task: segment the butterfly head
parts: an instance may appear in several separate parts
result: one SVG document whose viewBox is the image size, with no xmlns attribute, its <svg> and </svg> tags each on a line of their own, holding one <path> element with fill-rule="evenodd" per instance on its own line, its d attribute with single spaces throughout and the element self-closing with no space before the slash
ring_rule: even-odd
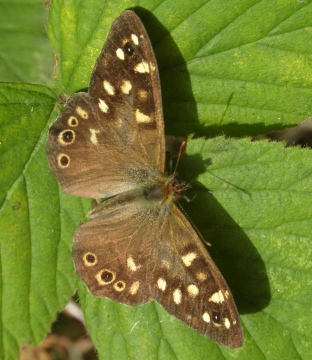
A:
<svg viewBox="0 0 312 360">
<path fill-rule="evenodd" d="M 184 196 L 184 192 L 191 187 L 191 185 L 185 182 L 180 181 L 180 180 L 175 176 L 170 179 L 169 177 L 169 185 L 168 183 L 170 194 L 173 196 L 174 200 L 177 200 Z"/>
<path fill-rule="evenodd" d="M 172 175 L 168 177 L 161 177 L 147 184 L 144 188 L 144 198 L 152 200 L 160 200 L 161 204 L 166 204 L 170 205 L 177 200 L 184 196 L 184 192 L 191 186 L 185 182 L 181 182 L 176 176 Z"/>
</svg>

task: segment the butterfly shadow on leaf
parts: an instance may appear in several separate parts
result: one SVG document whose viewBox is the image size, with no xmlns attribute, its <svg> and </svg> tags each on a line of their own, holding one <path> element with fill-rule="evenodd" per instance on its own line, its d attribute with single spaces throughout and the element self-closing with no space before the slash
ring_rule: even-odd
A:
<svg viewBox="0 0 312 360">
<path fill-rule="evenodd" d="M 213 194 L 213 189 L 207 189 L 203 184 L 196 180 L 199 175 L 209 171 L 210 159 L 204 161 L 199 153 L 195 155 L 182 155 L 178 165 L 178 174 L 180 179 L 189 183 L 192 187 L 186 194 L 192 201 L 188 202 L 183 199 L 179 201 L 180 205 L 202 235 L 212 246 L 207 248 L 226 280 L 234 296 L 240 314 L 253 313 L 267 306 L 271 297 L 269 284 L 264 262 L 246 234 L 215 198 Z M 165 130 L 166 135 L 172 135 L 184 137 L 195 131 L 195 137 L 201 137 L 214 136 L 223 132 L 220 127 L 211 132 L 207 126 L 200 125 L 198 120 L 197 105 L 193 94 L 190 76 L 186 66 L 186 62 L 169 32 L 151 13 L 140 7 L 134 10 L 144 19 L 150 19 L 145 23 L 150 24 L 147 28 L 155 51 L 161 79 Z M 229 182 L 233 189 L 241 192 L 245 196 L 250 197 L 244 190 Z M 230 105 L 233 96 L 229 96 L 228 104 L 226 104 L 225 111 Z"/>
<path fill-rule="evenodd" d="M 269 283 L 264 262 L 257 250 L 244 231 L 235 221 L 217 200 L 213 194 L 213 189 L 207 189 L 203 184 L 196 180 L 199 174 L 205 173 L 211 164 L 211 159 L 203 160 L 200 154 L 194 155 L 186 155 L 181 159 L 179 169 L 179 176 L 189 183 L 192 186 L 187 195 L 193 200 L 189 202 L 181 200 L 180 203 L 183 209 L 202 235 L 211 246 L 206 246 L 208 251 L 225 278 L 232 292 L 240 314 L 255 313 L 264 308 L 269 304 L 271 296 Z M 241 192 L 242 196 L 251 197 L 248 193 L 239 188 L 233 184 L 229 183 L 230 188 L 232 186 L 234 191 Z"/>
</svg>

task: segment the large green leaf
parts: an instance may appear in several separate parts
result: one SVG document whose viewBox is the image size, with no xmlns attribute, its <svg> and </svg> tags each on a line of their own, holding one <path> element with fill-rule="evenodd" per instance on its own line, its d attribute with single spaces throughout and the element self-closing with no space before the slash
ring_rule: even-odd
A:
<svg viewBox="0 0 312 360">
<path fill-rule="evenodd" d="M 101 49 L 112 21 L 126 8 L 133 8 L 140 16 L 150 35 L 159 65 L 163 96 L 166 133 L 175 136 L 195 133 L 194 139 L 189 141 L 187 154 L 179 163 L 179 174 L 193 185 L 189 196 L 197 195 L 191 203 L 182 204 L 191 219 L 211 244 L 209 251 L 228 282 L 240 311 L 244 334 L 244 346 L 238 350 L 231 350 L 213 343 L 170 316 L 156 302 L 133 308 L 91 296 L 79 281 L 79 294 L 90 333 L 101 359 L 113 358 L 124 359 L 213 359 L 238 357 L 242 359 L 308 359 L 312 357 L 311 262 L 311 180 L 310 149 L 284 148 L 282 144 L 250 141 L 244 137 L 296 124 L 311 116 L 312 76 L 310 33 L 311 1 L 278 0 L 262 1 L 257 0 L 179 1 L 143 1 L 138 8 L 136 2 L 53 0 L 50 12 L 48 33 L 58 58 L 55 83 L 59 92 L 69 94 L 88 87 L 88 80 L 94 63 Z M 60 108 L 56 95 L 46 88 L 27 84 L 1 84 L 1 168 L 0 183 L 2 198 L 0 226 L 1 238 L 1 323 L 0 358 L 14 359 L 21 343 L 38 343 L 44 335 L 57 310 L 62 308 L 76 286 L 70 250 L 73 231 L 85 214 L 87 205 L 79 199 L 62 194 L 48 168 L 44 149 L 47 130 Z"/>
<path fill-rule="evenodd" d="M 74 227 L 84 215 L 85 211 L 79 199 L 67 196 L 59 192 L 59 187 L 49 172 L 45 152 L 45 145 L 49 120 L 54 119 L 60 107 L 55 107 L 57 98 L 55 94 L 44 86 L 25 84 L 0 83 L 0 108 L 1 140 L 0 155 L 1 159 L 0 188 L 1 205 L 0 212 L 1 283 L 0 292 L 1 312 L 0 335 L 0 359 L 16 359 L 20 344 L 38 344 L 49 330 L 58 310 L 62 309 L 75 290 L 75 279 L 73 265 L 71 260 L 71 240 Z"/>
<path fill-rule="evenodd" d="M 13 81 L 43 83 L 51 86 L 53 83 L 51 77 L 53 73 L 53 52 L 51 47 L 47 40 L 45 28 L 47 19 L 48 7 L 45 7 L 42 0 L 11 0 L 0 2 L 0 39 L 0 77 L 1 81 Z"/>
</svg>

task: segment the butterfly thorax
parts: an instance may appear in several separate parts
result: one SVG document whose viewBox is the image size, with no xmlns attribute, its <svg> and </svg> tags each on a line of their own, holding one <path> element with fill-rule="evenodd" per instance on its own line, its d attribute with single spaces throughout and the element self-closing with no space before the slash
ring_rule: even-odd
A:
<svg viewBox="0 0 312 360">
<path fill-rule="evenodd" d="M 144 187 L 143 196 L 148 200 L 158 200 L 162 203 L 170 204 L 175 201 L 182 197 L 184 192 L 190 186 L 183 182 L 173 175 L 168 177 L 161 177 L 158 179 L 153 180 L 147 183 Z"/>
<path fill-rule="evenodd" d="M 106 216 L 120 210 L 124 211 L 125 207 L 134 208 L 134 207 L 139 208 L 152 209 L 165 204 L 169 208 L 172 203 L 182 197 L 184 192 L 189 186 L 188 184 L 179 181 L 179 179 L 173 176 L 161 177 L 157 179 L 151 179 L 146 181 L 136 188 L 117 195 L 105 200 L 89 213 L 88 217 L 93 218 L 99 216 Z"/>
</svg>

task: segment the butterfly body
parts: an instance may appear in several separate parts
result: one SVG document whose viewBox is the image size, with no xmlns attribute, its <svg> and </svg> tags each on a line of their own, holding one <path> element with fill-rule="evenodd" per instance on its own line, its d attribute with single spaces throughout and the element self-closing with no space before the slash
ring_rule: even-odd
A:
<svg viewBox="0 0 312 360">
<path fill-rule="evenodd" d="M 77 228 L 74 236 L 73 255 L 76 271 L 92 294 L 133 306 L 156 300 L 170 313 L 199 332 L 219 343 L 235 348 L 242 345 L 242 336 L 239 318 L 233 298 L 225 281 L 203 245 L 200 236 L 175 203 L 187 187 L 173 176 L 165 176 L 165 139 L 161 100 L 160 84 L 156 60 L 146 30 L 137 15 L 131 11 L 125 11 L 114 22 L 91 76 L 89 91 L 72 95 L 50 130 L 47 145 L 47 152 L 50 166 L 65 191 L 73 195 L 106 199 L 88 214 L 90 220 Z"/>
</svg>

